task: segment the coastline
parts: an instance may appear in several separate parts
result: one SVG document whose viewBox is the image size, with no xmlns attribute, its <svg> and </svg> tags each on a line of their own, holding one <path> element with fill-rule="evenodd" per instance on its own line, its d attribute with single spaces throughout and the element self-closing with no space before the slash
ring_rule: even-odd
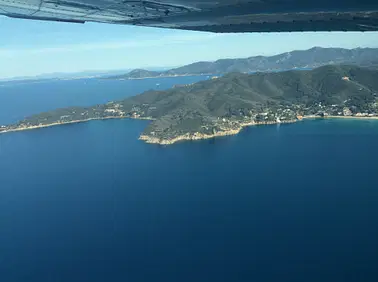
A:
<svg viewBox="0 0 378 282">
<path fill-rule="evenodd" d="M 244 127 L 262 125 L 280 124 L 287 123 L 292 123 L 299 122 L 305 119 L 323 119 L 327 118 L 332 119 L 334 118 L 351 119 L 378 120 L 378 116 L 369 117 L 343 116 L 325 116 L 325 117 L 313 115 L 309 115 L 307 116 L 303 116 L 302 119 L 296 119 L 277 122 L 278 121 L 259 122 L 255 122 L 241 123 L 239 128 L 235 129 L 231 129 L 217 132 L 213 134 L 202 134 L 198 132 L 192 134 L 188 133 L 181 135 L 171 139 L 164 139 L 156 137 L 143 134 L 140 135 L 139 139 L 149 144 L 170 145 L 176 143 L 180 141 L 189 141 L 202 140 L 225 136 L 235 135 L 239 133 Z"/>
<path fill-rule="evenodd" d="M 153 120 L 153 118 L 143 117 L 137 117 L 139 118 L 134 117 L 116 116 L 114 116 L 109 117 L 91 118 L 80 120 L 76 120 L 64 122 L 57 122 L 49 124 L 44 125 L 40 125 L 27 127 L 10 129 L 8 130 L 0 131 L 0 134 L 14 132 L 29 130 L 44 128 L 55 126 L 70 124 L 72 124 L 86 122 L 93 120 L 97 120 L 116 119 L 123 119 L 125 118 L 143 120 Z"/>
<path fill-rule="evenodd" d="M 326 116 L 323 118 L 333 118 L 350 119 L 361 119 L 370 120 L 368 119 L 377 120 L 378 118 L 378 116 L 370 116 L 372 117 L 366 116 Z"/>
<path fill-rule="evenodd" d="M 193 76 L 203 76 L 208 75 L 206 76 L 215 75 L 213 74 L 209 74 L 203 73 L 205 74 L 191 74 L 173 75 L 166 75 L 160 76 L 142 77 L 138 77 L 120 78 L 105 78 L 107 79 L 124 80 L 141 80 L 145 79 L 160 78 L 184 77 Z"/>
<path fill-rule="evenodd" d="M 147 135 L 141 134 L 138 139 L 150 144 L 169 145 L 173 144 L 180 141 L 189 141 L 210 139 L 223 136 L 228 136 L 237 134 L 245 127 L 260 125 L 280 124 L 283 123 L 294 123 L 299 120 L 287 120 L 279 122 L 275 121 L 259 122 L 254 122 L 241 123 L 239 127 L 235 129 L 231 129 L 217 132 L 213 134 L 204 134 L 197 132 L 192 134 L 188 133 L 181 135 L 171 139 L 164 139 Z"/>
<path fill-rule="evenodd" d="M 284 120 L 279 122 L 275 121 L 259 122 L 253 122 L 255 121 L 240 123 L 239 128 L 230 129 L 219 131 L 213 134 L 205 134 L 197 132 L 193 133 L 188 133 L 180 135 L 170 139 L 165 139 L 148 135 L 142 133 L 138 139 L 143 141 L 149 144 L 170 145 L 176 143 L 180 141 L 190 141 L 210 139 L 223 136 L 228 136 L 237 134 L 245 127 L 261 125 L 269 125 L 276 124 L 293 123 L 307 119 L 331 119 L 335 118 L 344 119 L 349 119 L 378 120 L 378 116 L 367 117 L 365 116 L 361 117 L 357 116 L 325 116 L 325 117 L 313 115 L 307 115 L 309 116 L 304 116 L 300 119 Z M 37 129 L 68 124 L 72 124 L 86 122 L 93 120 L 120 119 L 129 118 L 127 119 L 150 120 L 154 120 L 154 118 L 148 117 L 137 117 L 115 116 L 110 116 L 108 117 L 91 118 L 80 120 L 76 120 L 64 122 L 58 122 L 44 125 L 40 125 L 27 127 L 17 128 L 1 131 L 0 130 L 0 134 L 20 131 Z"/>
<path fill-rule="evenodd" d="M 378 118 L 378 116 L 332 116 L 334 115 L 325 116 L 307 115 L 309 116 L 304 116 L 301 118 L 306 119 L 335 119 L 333 118 L 340 119 L 356 119 L 373 120 L 377 120 Z"/>
</svg>

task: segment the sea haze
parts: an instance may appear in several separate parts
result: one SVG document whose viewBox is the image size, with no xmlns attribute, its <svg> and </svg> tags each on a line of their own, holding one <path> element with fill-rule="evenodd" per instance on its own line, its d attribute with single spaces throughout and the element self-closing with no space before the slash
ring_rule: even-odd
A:
<svg viewBox="0 0 378 282">
<path fill-rule="evenodd" d="M 51 110 L 62 107 L 75 106 L 88 106 L 105 103 L 113 100 L 117 100 L 138 94 L 151 89 L 158 90 L 165 90 L 177 84 L 188 84 L 210 78 L 207 76 L 188 76 L 177 78 L 167 78 L 123 80 L 89 79 L 65 80 L 34 80 L 33 82 L 19 81 L 0 82 L 0 124 L 6 124 L 13 123 L 20 120 L 29 115 Z"/>
<path fill-rule="evenodd" d="M 378 191 L 376 182 L 378 147 L 378 120 L 309 120 L 292 124 L 248 127 L 238 135 L 208 140 L 178 143 L 167 147 L 142 143 L 137 138 L 149 121 L 121 119 L 74 124 L 0 135 L 0 281 L 15 282 L 117 281 L 144 282 L 148 281 L 183 282 L 202 281 L 263 282 L 378 281 Z M 7 123 L 29 114 L 64 106 L 97 104 L 131 95 L 147 89 L 194 82 L 202 78 L 183 77 L 127 81 L 80 80 L 0 87 L 0 123 Z"/>
</svg>

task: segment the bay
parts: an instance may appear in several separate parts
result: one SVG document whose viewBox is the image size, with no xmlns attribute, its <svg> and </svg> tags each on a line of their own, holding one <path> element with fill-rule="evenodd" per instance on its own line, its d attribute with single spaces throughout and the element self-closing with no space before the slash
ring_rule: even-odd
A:
<svg viewBox="0 0 378 282">
<path fill-rule="evenodd" d="M 248 127 L 237 135 L 208 140 L 178 143 L 170 146 L 147 145 L 136 139 L 149 121 L 125 120 L 96 121 L 0 135 L 0 281 L 190 281 L 378 281 L 378 186 L 376 182 L 378 147 L 378 122 L 367 120 L 313 120 L 290 124 Z M 84 103 L 91 103 L 89 98 L 76 97 Z M 95 104 L 105 97 L 96 92 L 100 97 Z M 25 114 L 20 111 L 14 116 Z M 173 84 L 181 84 L 179 79 Z M 56 105 L 46 104 L 46 108 Z"/>
</svg>

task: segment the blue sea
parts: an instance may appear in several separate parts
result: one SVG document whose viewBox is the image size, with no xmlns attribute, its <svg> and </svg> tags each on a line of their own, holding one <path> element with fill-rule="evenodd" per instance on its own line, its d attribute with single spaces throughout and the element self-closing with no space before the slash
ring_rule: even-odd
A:
<svg viewBox="0 0 378 282">
<path fill-rule="evenodd" d="M 137 139 L 149 121 L 124 119 L 89 122 L 0 135 L 0 282 L 74 282 L 78 281 L 177 282 L 261 282 L 378 281 L 378 121 L 360 120 L 314 120 L 291 124 L 248 127 L 238 135 L 208 140 L 178 143 L 170 146 L 145 144 Z M 0 124 L 7 124 L 32 113 L 72 105 L 90 105 L 133 95 L 147 89 L 164 89 L 176 84 L 191 83 L 208 77 L 183 77 L 126 81 L 85 80 L 53 81 L 29 84 L 10 84 L 0 87 Z"/>
</svg>

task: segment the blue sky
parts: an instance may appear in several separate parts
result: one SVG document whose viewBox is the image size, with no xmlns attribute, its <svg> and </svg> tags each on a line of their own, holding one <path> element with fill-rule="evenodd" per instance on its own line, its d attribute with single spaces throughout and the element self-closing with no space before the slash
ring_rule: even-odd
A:
<svg viewBox="0 0 378 282">
<path fill-rule="evenodd" d="M 314 46 L 351 48 L 358 47 L 378 47 L 378 32 L 360 33 L 331 32 L 317 33 L 268 33 L 218 34 L 115 25 L 90 23 L 82 24 L 61 23 L 23 20 L 0 17 L 0 78 L 7 78 L 57 72 L 77 72 L 87 70 L 110 70 L 136 68 L 163 67 L 178 66 L 196 61 L 243 57 L 258 55 L 272 55 L 288 51 L 310 48 Z"/>
</svg>

